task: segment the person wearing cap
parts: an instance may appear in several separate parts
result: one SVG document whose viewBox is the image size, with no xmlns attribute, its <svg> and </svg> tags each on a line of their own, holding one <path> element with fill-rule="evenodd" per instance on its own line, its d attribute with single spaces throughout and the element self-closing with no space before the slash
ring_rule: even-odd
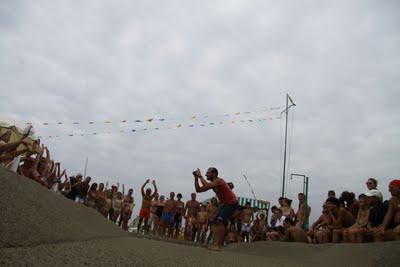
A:
<svg viewBox="0 0 400 267">
<path fill-rule="evenodd" d="M 366 237 L 369 242 L 373 237 L 374 233 L 374 232 L 377 228 L 377 227 L 381 225 L 386 214 L 388 207 L 383 203 L 382 199 L 382 195 L 380 191 L 375 189 L 371 189 L 373 190 L 367 190 L 365 194 L 367 198 L 367 201 L 370 207 L 371 207 L 369 215 L 367 229 L 367 233 Z"/>
<path fill-rule="evenodd" d="M 374 241 L 378 242 L 387 241 L 400 240 L 400 179 L 393 179 L 389 184 L 389 191 L 392 196 L 389 203 L 388 210 L 381 225 L 375 229 L 374 234 Z"/>
<path fill-rule="evenodd" d="M 369 190 L 373 190 L 373 189 L 377 190 L 377 187 L 378 183 L 376 179 L 374 178 L 369 178 L 366 183 L 366 185 L 368 189 Z"/>
</svg>

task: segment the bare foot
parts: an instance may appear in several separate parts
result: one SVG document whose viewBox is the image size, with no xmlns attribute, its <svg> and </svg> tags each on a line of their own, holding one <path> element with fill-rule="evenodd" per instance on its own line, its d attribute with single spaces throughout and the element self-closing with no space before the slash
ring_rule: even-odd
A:
<svg viewBox="0 0 400 267">
<path fill-rule="evenodd" d="M 214 246 L 210 246 L 209 245 L 208 250 L 215 251 L 219 251 L 220 253 L 221 249 L 221 248 L 217 246 L 212 245 Z"/>
</svg>

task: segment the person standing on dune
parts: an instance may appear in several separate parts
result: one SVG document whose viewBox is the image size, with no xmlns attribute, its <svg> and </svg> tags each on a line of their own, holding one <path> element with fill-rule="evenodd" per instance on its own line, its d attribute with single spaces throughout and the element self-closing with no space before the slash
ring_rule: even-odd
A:
<svg viewBox="0 0 400 267">
<path fill-rule="evenodd" d="M 212 226 L 214 234 L 214 245 L 209 247 L 210 250 L 220 251 L 223 244 L 227 226 L 230 219 L 235 212 L 238 208 L 237 198 L 228 184 L 222 178 L 218 177 L 218 170 L 214 167 L 209 167 L 206 173 L 207 181 L 203 178 L 200 169 L 193 172 L 195 188 L 197 193 L 204 192 L 209 190 L 213 190 L 220 201 L 221 205 Z"/>
</svg>

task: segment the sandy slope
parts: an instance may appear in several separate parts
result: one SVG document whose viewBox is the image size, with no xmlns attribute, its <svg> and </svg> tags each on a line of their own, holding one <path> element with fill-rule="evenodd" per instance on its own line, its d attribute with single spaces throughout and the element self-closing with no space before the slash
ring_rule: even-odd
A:
<svg viewBox="0 0 400 267">
<path fill-rule="evenodd" d="M 369 244 L 355 245 L 329 245 L 317 246 L 293 243 L 275 243 L 263 242 L 251 244 L 240 244 L 226 248 L 223 253 L 210 252 L 203 248 L 136 238 L 120 230 L 115 226 L 108 222 L 93 210 L 74 203 L 45 189 L 26 178 L 18 176 L 0 168 L 0 265 L 25 266 L 82 266 L 87 265 L 98 266 L 268 266 L 397 266 L 400 261 L 400 243 Z"/>
</svg>

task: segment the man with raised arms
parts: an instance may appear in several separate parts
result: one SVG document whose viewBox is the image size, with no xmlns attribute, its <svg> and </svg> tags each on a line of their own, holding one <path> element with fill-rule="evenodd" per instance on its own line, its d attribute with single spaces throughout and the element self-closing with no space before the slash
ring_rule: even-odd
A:
<svg viewBox="0 0 400 267">
<path fill-rule="evenodd" d="M 210 167 L 206 173 L 207 181 L 203 178 L 200 170 L 198 169 L 193 173 L 194 177 L 194 181 L 196 192 L 205 192 L 209 190 L 213 190 L 216 194 L 221 203 L 221 207 L 220 207 L 216 217 L 213 222 L 214 246 L 209 247 L 210 250 L 220 251 L 223 244 L 227 225 L 230 219 L 237 209 L 238 207 L 237 198 L 230 187 L 223 179 L 218 177 L 218 171 L 215 167 Z"/>
<path fill-rule="evenodd" d="M 149 188 L 146 189 L 146 192 L 144 189 L 146 186 L 150 181 L 150 179 L 147 179 L 145 183 L 143 184 L 141 188 L 142 200 L 142 206 L 140 210 L 139 219 L 137 230 L 138 233 L 140 233 L 140 229 L 143 221 L 144 221 L 144 233 L 146 234 L 148 231 L 148 223 L 150 216 L 151 212 L 152 202 L 153 199 L 157 193 L 157 187 L 154 179 L 152 183 L 154 187 L 154 193 L 151 192 L 153 191 Z"/>
</svg>

